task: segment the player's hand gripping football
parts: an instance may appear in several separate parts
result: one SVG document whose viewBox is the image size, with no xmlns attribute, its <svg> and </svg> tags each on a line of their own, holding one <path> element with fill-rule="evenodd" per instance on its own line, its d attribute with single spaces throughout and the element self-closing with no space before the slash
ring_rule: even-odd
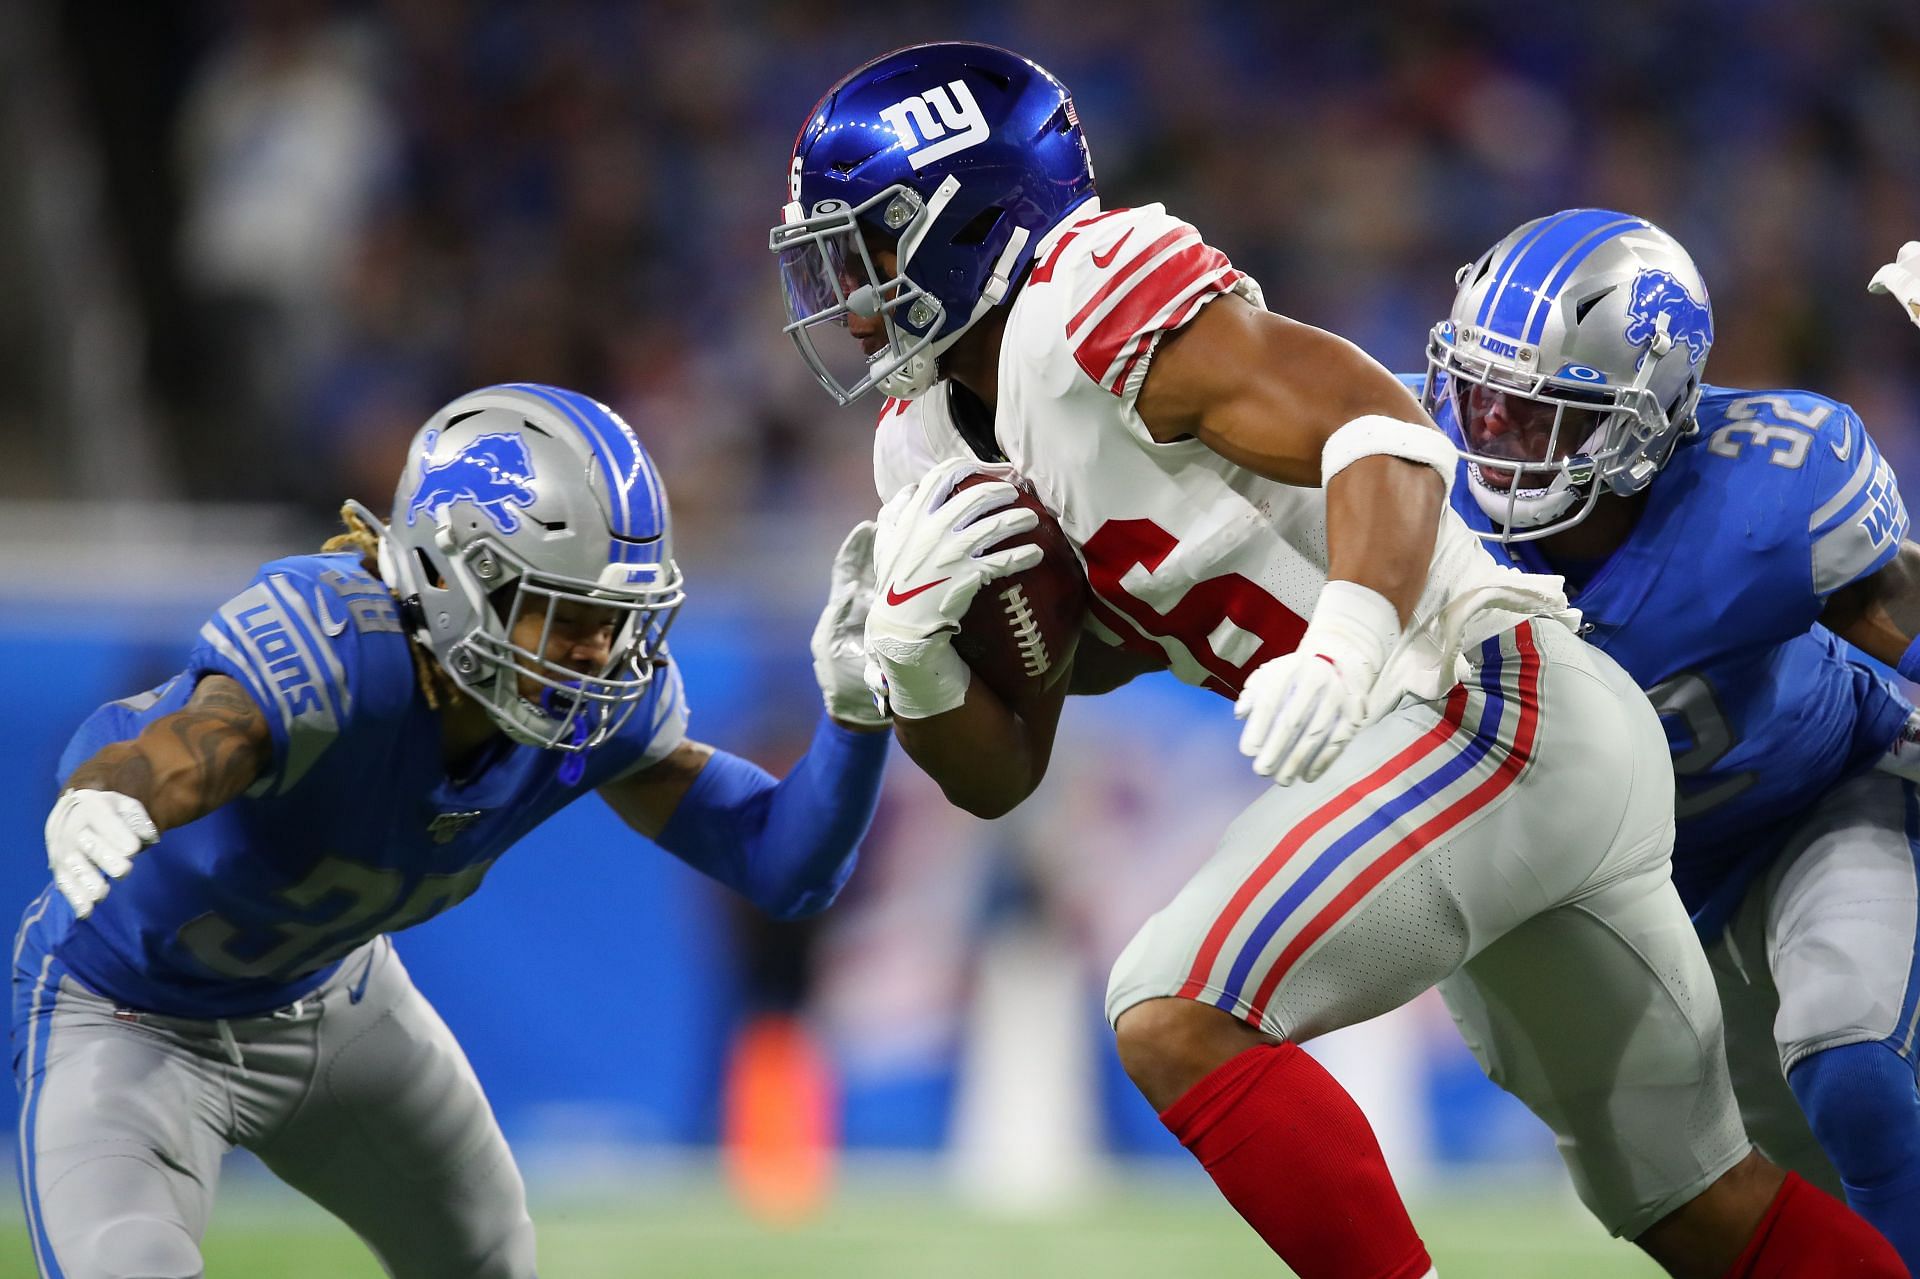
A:
<svg viewBox="0 0 1920 1279">
<path fill-rule="evenodd" d="M 117 879 L 128 873 L 133 855 L 159 839 L 159 831 L 141 802 L 118 792 L 81 789 L 63 792 L 44 826 L 48 857 L 55 884 L 79 918 L 86 918 L 109 890 L 109 878 Z"/>
<path fill-rule="evenodd" d="M 1235 705 L 1235 716 L 1245 721 L 1239 751 L 1253 760 L 1254 771 L 1281 785 L 1318 779 L 1334 761 L 1366 720 L 1369 696 L 1400 636 L 1399 616 L 1389 600 L 1369 588 L 1337 579 L 1327 581 L 1297 650 L 1264 663 L 1250 674 Z"/>
<path fill-rule="evenodd" d="M 1910 241 L 1901 248 L 1895 261 L 1880 268 L 1872 278 L 1868 286 L 1870 291 L 1890 294 L 1904 306 L 1910 319 L 1920 326 L 1920 241 Z"/>
<path fill-rule="evenodd" d="M 866 684 L 865 671 L 867 663 L 865 627 L 873 602 L 875 585 L 873 552 L 876 523 L 863 520 L 850 531 L 833 559 L 828 600 L 811 637 L 812 666 L 829 716 L 840 723 L 867 728 L 885 727 L 890 722 Z"/>
<path fill-rule="evenodd" d="M 981 483 L 955 494 L 952 487 L 962 475 L 987 468 L 967 458 L 942 463 L 882 507 L 874 540 L 876 595 L 865 626 L 869 684 L 898 717 L 923 719 L 956 708 L 964 701 L 971 674 L 950 643 L 977 592 L 987 583 L 1034 566 L 1043 557 L 1040 548 L 1031 544 L 990 551 L 986 549 L 1036 527 L 1039 519 L 1030 509 L 1006 509 L 1018 495 L 1012 483 Z"/>
</svg>

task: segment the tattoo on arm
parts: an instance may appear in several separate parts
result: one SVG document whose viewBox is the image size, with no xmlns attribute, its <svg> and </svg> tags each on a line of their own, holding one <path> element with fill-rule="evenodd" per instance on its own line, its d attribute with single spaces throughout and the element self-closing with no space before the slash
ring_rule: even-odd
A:
<svg viewBox="0 0 1920 1279">
<path fill-rule="evenodd" d="M 77 769 L 67 781 L 68 788 L 110 790 L 138 798 L 147 795 L 153 788 L 154 775 L 151 761 L 138 751 L 134 743 L 125 742 L 108 745 Z"/>
<path fill-rule="evenodd" d="M 149 724 L 138 738 L 105 747 L 71 774 L 67 787 L 114 790 L 140 800 L 163 831 L 207 815 L 245 791 L 271 760 L 271 735 L 264 713 L 238 683 L 222 675 L 203 678 L 186 707 Z"/>
</svg>

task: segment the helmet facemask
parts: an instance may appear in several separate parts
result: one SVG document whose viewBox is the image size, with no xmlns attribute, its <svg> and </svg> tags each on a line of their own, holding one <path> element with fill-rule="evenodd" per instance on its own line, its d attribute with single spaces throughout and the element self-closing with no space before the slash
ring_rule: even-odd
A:
<svg viewBox="0 0 1920 1279">
<path fill-rule="evenodd" d="M 906 276 L 910 245 L 903 241 L 897 255 L 897 274 L 882 282 L 860 218 L 879 209 L 888 227 L 908 228 L 918 217 L 922 236 L 927 222 L 919 195 L 905 186 L 893 186 L 856 207 L 834 200 L 820 201 L 811 217 L 803 216 L 798 202 L 786 205 L 785 222 L 770 233 L 770 247 L 777 252 L 789 322 L 784 329 L 825 389 L 843 406 L 918 366 L 931 367 L 936 361 L 935 338 L 946 316 L 941 302 Z M 886 343 L 870 356 L 858 350 L 846 330 L 850 315 L 881 319 Z M 825 350 L 813 334 L 822 325 L 835 325 L 843 332 L 829 335 Z"/>
<path fill-rule="evenodd" d="M 938 359 L 986 312 L 1005 299 L 1011 289 L 1011 277 L 1030 235 L 1025 228 L 1015 226 L 972 313 L 952 326 L 942 300 L 908 274 L 916 252 L 960 189 L 959 179 L 949 175 L 927 200 L 904 183 L 889 186 L 856 207 L 837 200 L 821 200 L 809 217 L 798 200 L 785 206 L 782 224 L 770 231 L 770 246 L 778 255 L 789 322 L 784 329 L 822 386 L 844 406 L 878 387 L 886 395 L 903 399 L 918 398 L 938 380 Z M 852 315 L 881 320 L 886 342 L 870 356 L 859 352 L 846 333 L 832 338 L 830 351 L 814 340 L 814 330 L 829 323 L 845 330 Z M 883 282 L 867 241 L 872 220 L 897 238 L 895 274 Z"/>
<path fill-rule="evenodd" d="M 463 633 L 434 641 L 431 624 L 420 625 L 418 638 L 437 654 L 441 668 L 460 690 L 482 707 L 506 735 L 520 744 L 572 752 L 591 751 L 617 733 L 643 699 L 664 656 L 665 636 L 684 598 L 683 577 L 670 558 L 658 564 L 608 564 L 600 583 L 540 572 L 496 539 L 484 538 L 458 549 L 443 524 L 428 547 L 416 545 L 412 564 L 386 528 L 359 503 L 349 503 L 381 535 L 379 561 L 382 576 L 405 601 L 417 601 L 417 621 L 451 613 L 473 619 Z M 559 613 L 566 610 L 612 610 L 616 628 L 601 670 L 583 673 L 544 656 Z M 532 647 L 515 642 L 514 635 L 527 617 L 539 617 L 539 634 Z M 458 597 L 462 608 L 447 610 L 448 597 Z"/>
<path fill-rule="evenodd" d="M 1500 543 L 1530 541 L 1573 527 L 1586 519 L 1603 490 L 1626 496 L 1647 486 L 1678 438 L 1668 414 L 1647 386 L 1598 387 L 1572 379 L 1525 372 L 1464 355 L 1437 330 L 1429 346 L 1429 369 L 1422 404 L 1432 415 L 1444 398 L 1450 402 L 1461 433 L 1471 492 L 1496 526 Z M 1694 391 L 1682 407 L 1690 414 Z"/>
<path fill-rule="evenodd" d="M 454 681 L 483 707 L 502 730 L 515 741 L 547 749 L 590 751 L 616 734 L 645 697 L 664 652 L 664 637 L 684 597 L 681 575 L 673 562 L 651 565 L 610 564 L 598 583 L 543 573 L 516 557 L 509 548 L 484 538 L 459 552 L 453 560 L 455 577 L 480 596 L 476 613 L 482 623 L 448 654 L 445 665 Z M 607 658 L 598 670 L 583 672 L 545 656 L 562 615 L 575 627 L 596 612 L 607 614 L 614 628 Z M 527 644 L 515 640 L 537 625 L 537 637 Z"/>
</svg>

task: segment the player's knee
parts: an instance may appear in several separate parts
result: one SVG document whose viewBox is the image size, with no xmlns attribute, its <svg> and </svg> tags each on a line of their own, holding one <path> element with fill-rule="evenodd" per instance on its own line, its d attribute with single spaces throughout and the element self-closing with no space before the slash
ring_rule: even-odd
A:
<svg viewBox="0 0 1920 1279">
<path fill-rule="evenodd" d="M 1216 1007 L 1181 998 L 1153 998 L 1131 1006 L 1116 1020 L 1116 1044 L 1124 1070 L 1157 1110 L 1166 1110 L 1200 1080 L 1232 1056 L 1272 1039 Z"/>
<path fill-rule="evenodd" d="M 121 1216 L 105 1223 L 93 1233 L 90 1261 L 71 1267 L 71 1272 L 108 1279 L 197 1279 L 204 1274 L 202 1257 L 196 1242 L 180 1222 L 152 1216 Z"/>
<path fill-rule="evenodd" d="M 1914 1065 L 1883 1042 L 1865 1042 L 1829 1049 L 1810 1055 L 1795 1066 L 1787 1078 L 1821 1145 L 1845 1182 L 1854 1187 L 1871 1186 L 1920 1167 L 1920 1092 L 1916 1092 Z"/>
</svg>

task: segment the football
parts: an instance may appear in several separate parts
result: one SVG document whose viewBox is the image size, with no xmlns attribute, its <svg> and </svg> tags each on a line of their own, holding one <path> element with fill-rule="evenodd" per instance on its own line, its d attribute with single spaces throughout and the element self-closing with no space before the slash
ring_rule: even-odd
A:
<svg viewBox="0 0 1920 1279">
<path fill-rule="evenodd" d="M 990 550 L 1030 543 L 1040 546 L 1044 557 L 1032 568 L 987 584 L 971 603 L 952 644 L 974 673 L 1016 711 L 1034 696 L 1050 688 L 1065 669 L 1077 640 L 1086 606 L 1087 585 L 1077 557 L 1064 531 L 1023 480 L 1013 477 L 1020 494 L 1017 504 L 1038 514 L 1037 528 L 996 544 Z M 956 492 L 1000 477 L 981 472 L 962 477 L 955 486 Z"/>
</svg>

